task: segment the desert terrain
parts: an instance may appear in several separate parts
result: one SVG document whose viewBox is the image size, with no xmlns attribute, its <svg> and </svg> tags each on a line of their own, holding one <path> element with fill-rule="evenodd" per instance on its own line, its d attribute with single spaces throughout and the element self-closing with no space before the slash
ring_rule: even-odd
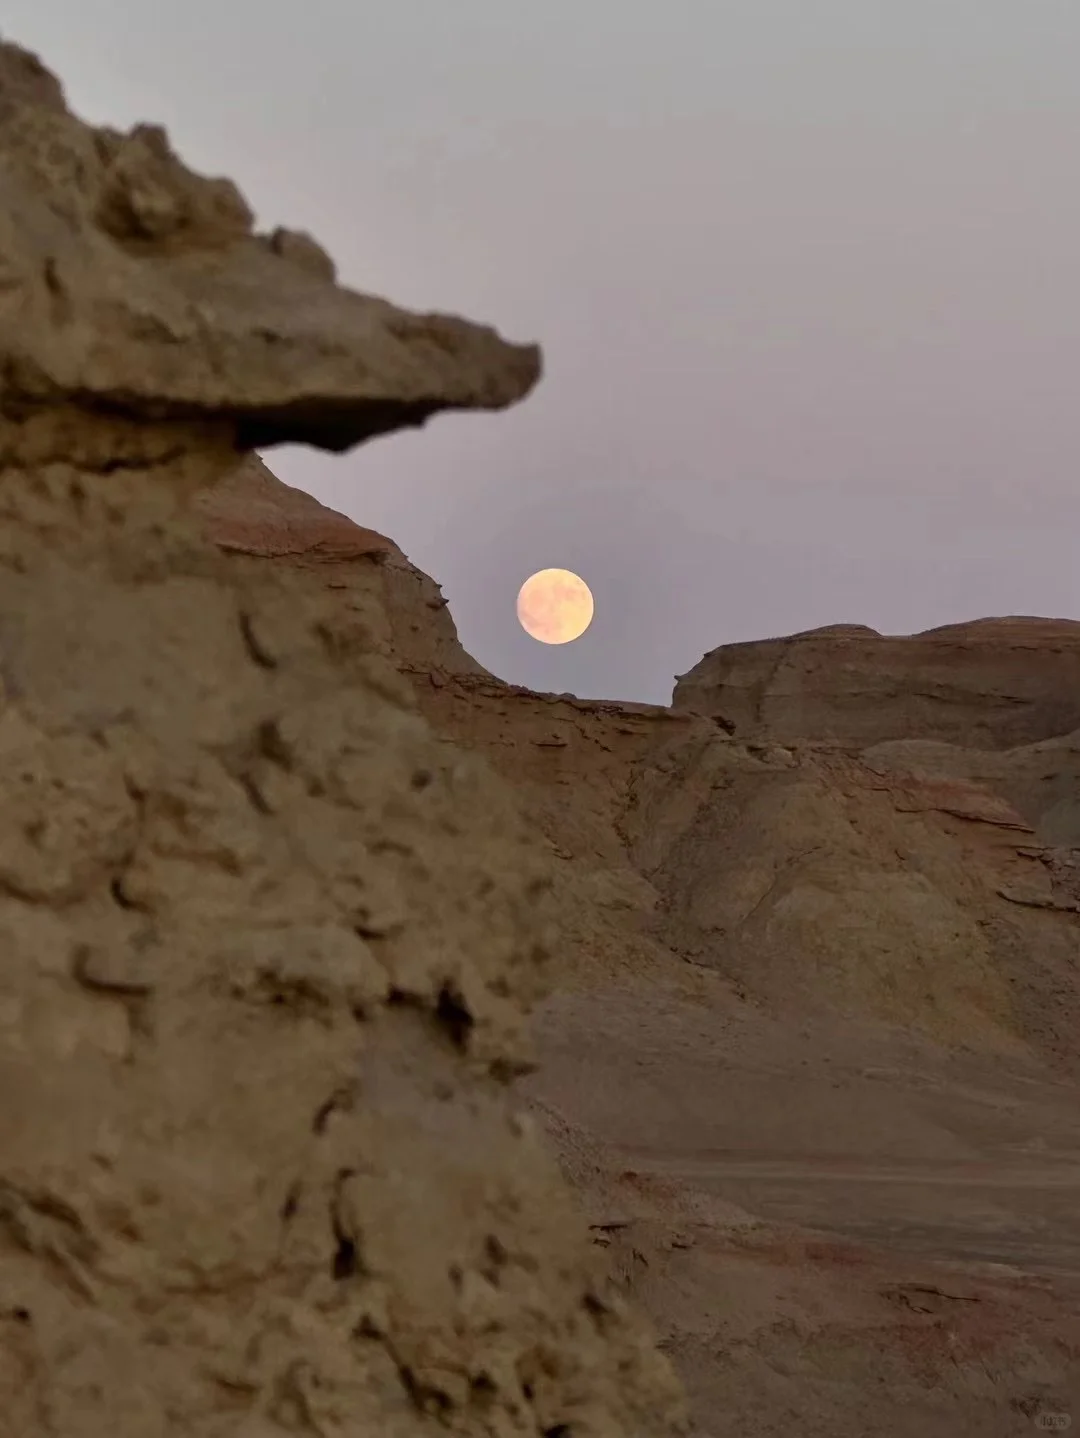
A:
<svg viewBox="0 0 1080 1438">
<path fill-rule="evenodd" d="M 204 501 L 212 525 L 233 550 L 292 564 L 310 585 L 329 585 L 408 678 L 434 730 L 484 757 L 506 780 L 555 860 L 562 933 L 557 986 L 532 1017 L 536 1068 L 520 1085 L 547 1128 L 616 1278 L 649 1315 L 690 1392 L 697 1433 L 1015 1434 L 1070 1420 L 1080 1397 L 1080 1131 L 1076 735 L 1080 626 L 1063 620 L 997 619 L 897 640 L 846 627 L 716 651 L 677 683 L 670 709 L 531 693 L 491 677 L 459 645 L 438 588 L 393 545 L 287 488 L 254 462 Z M 237 496 L 262 493 L 261 516 L 242 529 Z"/>
<path fill-rule="evenodd" d="M 124 134 L 83 125 L 39 60 L 0 46 L 0 305 L 0 784 L 0 1433 L 26 1438 L 269 1438 L 282 1433 L 391 1438 L 656 1438 L 678 1432 L 879 1438 L 1062 1431 L 1080 1416 L 1080 624 L 1014 616 L 893 639 L 853 625 L 714 650 L 677 681 L 668 708 L 536 693 L 502 682 L 465 652 L 436 579 L 417 571 L 399 545 L 275 479 L 273 446 L 296 441 L 338 451 L 453 409 L 498 410 L 525 400 L 541 376 L 540 351 L 459 319 L 411 313 L 341 287 L 316 241 L 285 229 L 261 236 L 236 186 L 191 174 L 152 125 Z"/>
</svg>

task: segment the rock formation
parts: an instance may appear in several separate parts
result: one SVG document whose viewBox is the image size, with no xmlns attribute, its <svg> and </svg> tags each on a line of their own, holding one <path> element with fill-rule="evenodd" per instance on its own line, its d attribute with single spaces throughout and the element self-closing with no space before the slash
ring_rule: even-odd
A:
<svg viewBox="0 0 1080 1438">
<path fill-rule="evenodd" d="M 417 315 L 335 286 L 333 264 L 310 237 L 283 230 L 256 236 L 251 212 L 232 182 L 194 177 L 172 153 L 160 127 L 141 125 L 128 134 L 85 126 L 68 113 L 59 84 L 34 57 L 7 47 L 0 114 L 4 130 L 5 202 L 0 228 L 3 263 L 3 393 L 6 405 L 41 406 L 73 401 L 131 419 L 204 422 L 245 449 L 290 440 L 341 450 L 374 435 L 421 424 L 440 409 L 501 408 L 523 397 L 539 377 L 540 355 L 534 346 L 509 346 L 492 331 L 443 315 Z"/>
<path fill-rule="evenodd" d="M 893 674 L 894 709 L 865 706 L 849 730 L 851 669 L 817 673 L 814 702 L 784 710 L 785 744 L 739 709 L 729 688 L 697 713 L 683 690 L 674 709 L 536 694 L 480 673 L 459 645 L 447 610 L 426 605 L 420 582 L 390 589 L 367 533 L 279 485 L 274 501 L 281 513 L 305 511 L 280 559 L 312 593 L 367 596 L 369 620 L 436 731 L 497 766 L 550 851 L 564 943 L 552 966 L 558 983 L 533 1024 L 540 1066 L 524 1085 L 572 1183 L 615 1280 L 647 1308 L 692 1392 L 700 1434 L 807 1432 L 837 1438 L 941 1438 L 961 1430 L 1008 1436 L 1036 1417 L 1076 1411 L 1080 1398 L 1080 1231 L 1052 1202 L 1080 1149 L 1078 1087 L 1080 1015 L 1074 735 L 1009 747 L 973 747 L 1020 706 L 993 695 L 1027 693 L 1028 735 L 1071 722 L 1069 687 L 1054 685 L 1066 626 L 991 622 L 968 627 L 967 697 L 943 737 L 910 737 L 911 687 L 930 687 L 928 676 Z M 237 535 L 242 510 L 222 491 L 205 514 L 219 543 L 266 554 L 265 540 Z M 864 643 L 919 654 L 923 639 L 884 641 L 846 630 L 776 645 Z"/>
<path fill-rule="evenodd" d="M 852 626 L 717 651 L 680 682 L 672 709 L 536 694 L 491 677 L 464 652 L 438 589 L 393 543 L 278 482 L 251 450 L 292 439 L 337 449 L 454 407 L 499 408 L 524 397 L 539 374 L 538 352 L 456 319 L 413 315 L 341 289 L 315 241 L 283 231 L 261 238 L 234 187 L 189 174 L 157 130 L 93 131 L 68 114 L 57 82 L 24 51 L 0 45 L 0 751 L 0 1435 L 267 1438 L 283 1433 L 399 1438 L 652 1438 L 679 1428 L 679 1394 L 635 1312 L 646 1309 L 691 1392 L 699 1438 L 746 1432 L 837 1438 L 1001 1438 L 1080 1415 L 1080 980 L 1076 632 L 1061 621 L 1005 620 L 891 640 Z"/>
<path fill-rule="evenodd" d="M 158 129 L 92 130 L 68 113 L 59 85 L 31 55 L 0 45 L 0 752 L 0 1431 L 25 1437 L 281 1434 L 591 1438 L 668 1433 L 679 1406 L 671 1374 L 587 1245 L 585 1227 L 508 1079 L 529 1065 L 522 1020 L 553 968 L 549 865 L 489 768 L 434 736 L 382 651 L 401 637 L 368 625 L 374 590 L 351 604 L 302 569 L 253 557 L 289 551 L 289 523 L 244 498 L 244 523 L 220 530 L 228 554 L 206 540 L 208 487 L 260 483 L 249 448 L 287 439 L 337 449 L 454 407 L 499 408 L 524 396 L 539 375 L 538 353 L 459 320 L 411 314 L 335 286 L 330 261 L 303 235 L 257 236 L 237 190 L 186 171 Z M 439 624 L 434 593 L 380 537 L 360 532 L 344 544 Z M 318 542 L 340 560 L 342 528 L 328 521 Z M 446 619 L 433 648 L 454 663 Z"/>
<path fill-rule="evenodd" d="M 708 654 L 676 683 L 674 706 L 727 717 L 742 737 L 780 742 L 821 740 L 858 748 L 896 739 L 931 740 L 990 750 L 1004 749 L 1048 739 L 1080 728 L 1080 622 L 1014 617 L 943 627 L 913 636 L 886 637 L 862 626 L 833 626 L 781 639 L 725 645 Z"/>
<path fill-rule="evenodd" d="M 1038 795 L 1056 795 L 1045 812 L 1059 828 L 1066 822 L 1076 746 L 1068 736 L 1010 750 L 980 750 L 928 739 L 859 744 L 739 733 L 709 713 L 533 693 L 477 672 L 458 643 L 447 610 L 427 608 L 419 587 L 388 589 L 365 532 L 279 486 L 278 510 L 306 514 L 279 560 L 311 594 L 367 595 L 370 620 L 435 730 L 498 768 L 551 855 L 563 943 L 551 966 L 557 984 L 533 1023 L 540 1067 L 523 1084 L 570 1177 L 613 1276 L 647 1308 L 690 1388 L 703 1438 L 800 1431 L 837 1438 L 934 1438 L 969 1430 L 1004 1438 L 1030 1419 L 1080 1405 L 1080 1230 L 1051 1203 L 1080 1149 L 1080 1006 L 1077 853 L 1036 814 Z M 206 511 L 210 533 L 264 565 L 265 540 L 238 541 L 239 510 L 224 493 Z M 984 654 L 989 673 L 1010 663 L 1009 646 Z M 1053 669 L 1036 644 L 1031 669 Z"/>
<path fill-rule="evenodd" d="M 393 540 L 364 528 L 276 478 L 256 455 L 250 454 L 216 485 L 199 493 L 194 506 L 215 542 L 231 554 L 288 562 L 297 572 L 305 572 L 317 592 L 328 591 L 339 625 L 350 615 L 367 644 L 403 672 L 422 674 L 471 674 L 499 683 L 461 647 L 449 609 L 437 583 L 410 563 Z"/>
</svg>

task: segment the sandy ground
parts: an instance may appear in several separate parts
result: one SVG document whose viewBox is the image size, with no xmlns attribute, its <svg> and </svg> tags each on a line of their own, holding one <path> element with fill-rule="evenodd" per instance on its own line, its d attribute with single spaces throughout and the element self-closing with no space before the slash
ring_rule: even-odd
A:
<svg viewBox="0 0 1080 1438">
<path fill-rule="evenodd" d="M 1080 1415 L 1080 1085 L 1037 1061 L 946 1050 L 899 1030 L 765 1011 L 735 1000 L 719 978 L 696 974 L 688 980 L 627 980 L 551 999 L 535 1019 L 542 1066 L 530 1083 L 532 1095 L 597 1142 L 604 1179 L 584 1180 L 598 1240 L 610 1248 L 617 1273 L 650 1311 L 690 1390 L 699 1434 L 907 1435 L 1060 1431 Z"/>
</svg>

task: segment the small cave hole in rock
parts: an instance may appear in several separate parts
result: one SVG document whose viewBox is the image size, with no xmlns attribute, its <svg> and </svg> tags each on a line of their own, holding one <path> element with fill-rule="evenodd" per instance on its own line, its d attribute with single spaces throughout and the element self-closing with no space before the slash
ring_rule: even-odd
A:
<svg viewBox="0 0 1080 1438">
<path fill-rule="evenodd" d="M 355 1242 L 346 1236 L 342 1235 L 338 1238 L 332 1266 L 332 1273 L 335 1280 L 343 1281 L 358 1274 L 359 1266 Z"/>
<path fill-rule="evenodd" d="M 480 1374 L 470 1379 L 470 1400 L 481 1409 L 488 1409 L 493 1403 L 497 1395 L 497 1386 L 488 1374 Z"/>
<path fill-rule="evenodd" d="M 109 887 L 111 895 L 115 903 L 124 910 L 132 910 L 137 907 L 128 897 L 124 890 L 122 877 L 117 877 L 112 880 Z"/>
<path fill-rule="evenodd" d="M 436 1018 L 447 1032 L 455 1048 L 465 1050 L 475 1021 L 458 993 L 451 986 L 447 985 L 440 990 L 436 1010 Z"/>
</svg>

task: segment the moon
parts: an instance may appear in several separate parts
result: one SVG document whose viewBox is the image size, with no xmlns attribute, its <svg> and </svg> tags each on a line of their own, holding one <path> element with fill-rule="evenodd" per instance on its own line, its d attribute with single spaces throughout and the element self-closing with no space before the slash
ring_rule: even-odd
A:
<svg viewBox="0 0 1080 1438">
<path fill-rule="evenodd" d="M 564 644 L 578 639 L 589 627 L 594 615 L 594 600 L 588 585 L 577 575 L 565 569 L 549 568 L 536 572 L 522 585 L 517 597 L 517 616 L 523 629 L 536 640 L 546 644 Z"/>
</svg>

